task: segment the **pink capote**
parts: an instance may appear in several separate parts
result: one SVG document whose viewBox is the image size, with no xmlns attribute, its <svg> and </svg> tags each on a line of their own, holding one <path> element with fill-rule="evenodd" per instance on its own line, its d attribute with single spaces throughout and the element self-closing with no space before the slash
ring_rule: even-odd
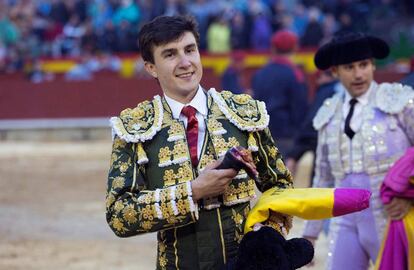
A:
<svg viewBox="0 0 414 270">
<path fill-rule="evenodd" d="M 392 269 L 395 270 L 403 270 L 412 269 L 414 252 L 414 248 L 413 243 L 409 241 L 414 231 L 409 231 L 407 224 L 412 224 L 412 218 L 408 219 L 411 214 L 400 220 L 389 220 L 388 229 L 384 238 L 383 246 L 378 257 L 375 269 L 384 270 Z M 410 147 L 406 152 L 392 167 L 387 174 L 381 187 L 380 193 L 381 199 L 384 204 L 388 204 L 395 197 L 414 199 L 414 147 Z"/>
</svg>

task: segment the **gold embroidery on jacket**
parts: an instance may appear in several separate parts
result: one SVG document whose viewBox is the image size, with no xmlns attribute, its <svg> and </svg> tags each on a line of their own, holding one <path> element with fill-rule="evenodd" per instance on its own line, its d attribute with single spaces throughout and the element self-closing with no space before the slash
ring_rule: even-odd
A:
<svg viewBox="0 0 414 270">
<path fill-rule="evenodd" d="M 286 168 L 282 160 L 282 158 L 281 160 L 280 158 L 276 160 L 276 167 L 280 172 L 284 174 L 286 172 Z"/>
<path fill-rule="evenodd" d="M 172 153 L 168 146 L 160 148 L 158 156 L 159 160 L 159 162 L 158 166 L 160 167 L 164 167 L 168 166 L 172 164 L 171 157 Z"/>
<path fill-rule="evenodd" d="M 132 224 L 137 222 L 137 214 L 138 214 L 136 210 L 135 210 L 133 205 L 128 205 L 122 210 L 123 218 L 127 223 Z"/>
<path fill-rule="evenodd" d="M 207 122 L 207 128 L 211 134 L 212 135 L 219 135 L 226 134 L 227 132 L 227 130 L 225 130 L 220 122 L 214 118 L 209 118 Z"/>
<path fill-rule="evenodd" d="M 242 182 L 236 183 L 232 182 L 227 188 L 224 194 L 223 198 L 226 205 L 232 204 L 232 202 L 234 202 L 238 200 L 242 200 L 243 201 L 252 197 L 255 196 L 255 184 L 254 180 L 250 179 L 248 180 L 243 180 Z"/>
<path fill-rule="evenodd" d="M 184 139 L 185 135 L 185 130 L 183 126 L 180 122 L 176 121 L 172 121 L 172 122 L 168 131 L 169 136 L 167 140 L 167 141 L 171 142 Z"/>
<path fill-rule="evenodd" d="M 199 166 L 201 172 L 206 166 L 216 160 L 215 159 L 215 158 L 213 154 L 205 154 L 204 156 L 203 154 L 199 163 Z"/>
<path fill-rule="evenodd" d="M 192 180 L 193 176 L 193 174 L 191 164 L 188 160 L 187 162 L 183 163 L 178 170 L 177 176 L 178 182 L 178 183 L 182 183 L 187 182 Z"/>
<path fill-rule="evenodd" d="M 165 171 L 164 174 L 163 181 L 164 179 L 164 185 L 165 187 L 175 185 L 176 182 L 175 181 L 176 176 L 173 169 L 169 169 Z"/>
<path fill-rule="evenodd" d="M 226 141 L 223 137 L 222 135 L 213 135 L 212 137 L 212 141 L 217 153 L 219 157 L 223 156 L 227 151 L 229 149 L 232 147 L 241 145 L 235 137 L 229 137 L 227 143 Z"/>
<path fill-rule="evenodd" d="M 239 244 L 243 237 L 243 230 L 242 226 L 244 221 L 244 216 L 233 209 L 232 210 L 232 218 L 235 224 L 235 238 L 234 240 L 238 242 Z"/>
<path fill-rule="evenodd" d="M 187 160 L 189 160 L 189 153 L 188 146 L 184 140 L 178 140 L 180 141 L 175 141 L 173 152 L 173 161 L 171 161 L 175 164 L 179 164 Z"/>
<path fill-rule="evenodd" d="M 121 219 L 120 219 L 116 217 L 115 216 L 112 220 L 112 224 L 109 224 L 118 232 L 124 233 L 128 231 L 127 227 L 126 229 L 124 225 L 124 224 Z"/>
<path fill-rule="evenodd" d="M 267 148 L 269 156 L 270 157 L 273 159 L 277 159 L 276 158 L 278 151 L 277 147 L 273 146 L 269 146 L 268 144 Z"/>
<path fill-rule="evenodd" d="M 120 212 L 124 209 L 124 205 L 122 201 L 116 201 L 114 207 L 115 213 L 119 213 Z"/>
<path fill-rule="evenodd" d="M 158 261 L 161 269 L 164 270 L 166 269 L 166 266 L 168 262 L 168 260 L 166 257 L 166 248 L 165 237 L 165 233 L 161 231 L 160 234 L 161 234 L 160 236 L 161 240 L 159 241 L 158 242 L 158 255 L 159 253 Z"/>
<path fill-rule="evenodd" d="M 122 189 L 124 187 L 125 183 L 125 178 L 120 176 L 118 176 L 114 178 L 112 182 L 112 188 L 115 189 Z"/>
<path fill-rule="evenodd" d="M 192 180 L 193 179 L 193 175 L 191 163 L 189 161 L 185 161 L 185 162 L 180 164 L 179 166 L 180 166 L 177 171 L 174 171 L 174 169 L 171 169 L 165 170 L 163 178 L 164 182 L 164 186 L 166 187 L 174 185 L 178 183 L 184 183 Z"/>
</svg>

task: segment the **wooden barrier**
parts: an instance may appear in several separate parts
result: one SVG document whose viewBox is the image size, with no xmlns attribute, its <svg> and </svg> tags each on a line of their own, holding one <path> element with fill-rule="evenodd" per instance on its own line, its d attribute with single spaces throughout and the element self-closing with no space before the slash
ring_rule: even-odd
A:
<svg viewBox="0 0 414 270">
<path fill-rule="evenodd" d="M 84 118 L 107 117 L 119 114 L 121 110 L 127 107 L 133 107 L 138 103 L 157 94 L 161 94 L 160 87 L 154 79 L 133 77 L 129 78 L 123 78 L 118 74 L 110 72 L 95 73 L 92 81 L 65 81 L 62 75 L 57 75 L 53 81 L 38 83 L 31 83 L 22 74 L 0 75 L 0 120 L 37 119 Z M 213 69 L 205 68 L 202 82 L 202 86 L 206 88 L 215 87 L 220 90 L 220 78 Z M 399 80 L 404 74 L 379 70 L 375 75 L 378 82 Z M 248 67 L 243 74 L 245 83 L 248 88 L 252 75 L 257 69 Z M 315 86 L 314 74 L 306 74 L 310 87 L 310 97 L 312 97 Z"/>
</svg>

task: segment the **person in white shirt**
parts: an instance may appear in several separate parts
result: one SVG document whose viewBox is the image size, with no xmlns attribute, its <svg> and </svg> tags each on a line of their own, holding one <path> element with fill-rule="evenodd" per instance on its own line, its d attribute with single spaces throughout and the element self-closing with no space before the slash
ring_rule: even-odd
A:
<svg viewBox="0 0 414 270">
<path fill-rule="evenodd" d="M 370 261 L 375 264 L 384 233 L 387 218 L 398 220 L 402 218 L 408 213 L 412 203 L 409 199 L 395 198 L 388 204 L 383 205 L 380 198 L 380 188 L 385 175 L 394 162 L 402 156 L 408 148 L 414 144 L 414 91 L 408 86 L 386 83 L 378 84 L 374 81 L 375 59 L 384 59 L 389 53 L 389 47 L 382 39 L 360 33 L 342 33 L 320 48 L 315 55 L 315 65 L 322 70 L 330 69 L 346 89 L 345 93 L 338 93 L 324 103 L 313 120 L 313 124 L 318 133 L 314 187 L 332 187 L 365 188 L 372 192 L 370 207 L 363 211 L 336 218 L 331 221 L 329 248 L 327 256 L 327 269 L 339 270 L 343 269 L 364 270 L 369 268 Z M 308 221 L 303 236 L 314 242 L 322 228 L 322 221 Z"/>
<path fill-rule="evenodd" d="M 111 119 L 114 137 L 106 201 L 106 215 L 108 224 L 118 237 L 127 237 L 150 232 L 157 232 L 158 242 L 157 269 L 221 269 L 236 257 L 251 199 L 255 197 L 255 184 L 261 192 L 273 187 L 292 188 L 292 178 L 290 172 L 286 169 L 268 128 L 269 117 L 264 104 L 244 94 L 236 95 L 227 91 L 206 90 L 201 87 L 202 67 L 198 47 L 199 37 L 193 18 L 179 16 L 161 16 L 143 26 L 139 34 L 139 44 L 145 68 L 159 83 L 163 96 L 155 96 L 153 100 L 140 102 L 135 108 L 123 110 L 119 116 Z M 252 151 L 252 156 L 259 175 L 256 181 L 248 176 L 244 170 L 216 169 L 227 150 L 235 146 L 241 146 Z M 280 231 L 287 232 L 291 226 L 291 217 L 275 213 L 265 223 Z"/>
</svg>

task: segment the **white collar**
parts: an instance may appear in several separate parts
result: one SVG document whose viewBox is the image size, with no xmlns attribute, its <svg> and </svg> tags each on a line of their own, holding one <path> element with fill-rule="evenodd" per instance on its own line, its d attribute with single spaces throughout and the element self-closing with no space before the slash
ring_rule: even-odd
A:
<svg viewBox="0 0 414 270">
<path fill-rule="evenodd" d="M 169 97 L 165 94 L 164 95 L 166 101 L 171 109 L 173 117 L 173 118 L 178 119 L 181 113 L 183 107 L 189 105 L 193 107 L 204 117 L 207 115 L 207 98 L 201 86 L 199 86 L 196 94 L 192 100 L 187 104 L 184 104 Z"/>
<path fill-rule="evenodd" d="M 364 105 L 368 104 L 369 100 L 369 97 L 374 88 L 378 85 L 377 84 L 375 81 L 372 81 L 369 88 L 365 93 L 360 96 L 356 97 L 357 100 L 359 104 Z M 348 91 L 345 91 L 345 98 L 344 102 L 345 104 L 349 104 L 349 101 L 353 98 L 349 93 Z"/>
</svg>

